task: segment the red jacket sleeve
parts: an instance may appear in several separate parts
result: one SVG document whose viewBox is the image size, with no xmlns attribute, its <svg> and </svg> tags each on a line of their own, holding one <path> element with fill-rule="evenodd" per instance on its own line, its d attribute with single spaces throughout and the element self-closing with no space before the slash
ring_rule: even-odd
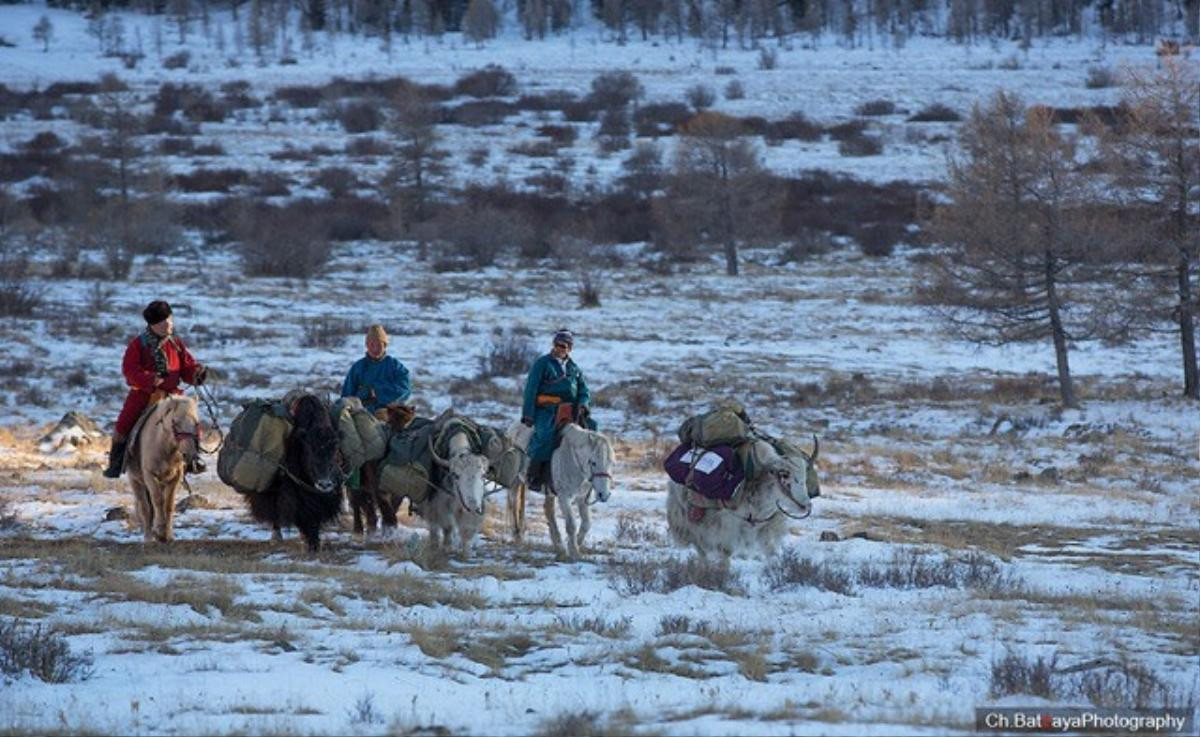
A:
<svg viewBox="0 0 1200 737">
<path fill-rule="evenodd" d="M 132 388 L 151 393 L 155 387 L 155 374 L 153 369 L 143 369 L 141 361 L 141 348 L 140 337 L 135 337 L 129 344 L 124 355 L 122 366 L 123 373 L 127 383 Z"/>
<path fill-rule="evenodd" d="M 180 375 L 183 382 L 190 384 L 195 384 L 195 377 L 201 366 L 190 353 L 182 339 L 176 337 L 175 340 L 179 350 L 180 366 Z"/>
</svg>

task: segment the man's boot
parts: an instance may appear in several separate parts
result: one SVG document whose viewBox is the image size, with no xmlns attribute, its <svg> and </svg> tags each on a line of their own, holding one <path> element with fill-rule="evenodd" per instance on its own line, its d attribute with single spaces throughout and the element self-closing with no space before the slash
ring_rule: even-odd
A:
<svg viewBox="0 0 1200 737">
<path fill-rule="evenodd" d="M 542 490 L 544 476 L 547 463 L 543 461 L 531 460 L 528 470 L 528 481 L 527 486 L 528 490 L 538 492 Z"/>
<path fill-rule="evenodd" d="M 125 454 L 127 446 L 127 440 L 113 440 L 110 450 L 108 462 L 108 467 L 103 471 L 102 475 L 107 478 L 115 479 L 120 477 L 123 474 Z"/>
<path fill-rule="evenodd" d="M 191 458 L 188 462 L 186 473 L 191 474 L 198 474 L 203 473 L 206 469 L 206 465 L 200 457 L 197 455 Z"/>
</svg>

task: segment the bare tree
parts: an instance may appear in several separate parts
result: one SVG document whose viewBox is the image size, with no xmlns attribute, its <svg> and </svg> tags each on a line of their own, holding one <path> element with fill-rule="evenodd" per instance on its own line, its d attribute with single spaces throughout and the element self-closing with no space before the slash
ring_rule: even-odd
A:
<svg viewBox="0 0 1200 737">
<path fill-rule="evenodd" d="M 669 183 L 665 200 L 658 209 L 660 229 L 668 240 L 705 240 L 722 245 L 725 257 L 727 274 L 733 276 L 739 274 L 738 243 L 761 235 L 779 220 L 779 198 L 773 194 L 769 177 L 762 167 L 756 147 L 744 137 L 740 121 L 720 113 L 705 112 L 696 116 L 683 127 L 683 135 L 675 151 L 673 175 Z"/>
<path fill-rule="evenodd" d="M 424 229 L 417 227 L 431 218 L 431 202 L 443 188 L 447 170 L 444 160 L 448 153 L 439 147 L 440 137 L 435 127 L 437 111 L 422 100 L 408 95 L 397 101 L 391 129 L 397 143 L 394 162 L 389 174 L 394 196 L 395 210 L 405 233 L 418 235 L 418 259 L 425 260 L 428 256 L 428 247 Z"/>
<path fill-rule="evenodd" d="M 1104 161 L 1121 191 L 1141 210 L 1150 212 L 1149 227 L 1138 229 L 1137 251 L 1129 255 L 1149 268 L 1151 294 L 1147 295 L 1155 322 L 1167 317 L 1176 324 L 1180 339 L 1184 380 L 1184 396 L 1200 400 L 1200 376 L 1198 372 L 1195 322 L 1200 302 L 1196 281 L 1200 263 L 1200 229 L 1195 212 L 1200 193 L 1200 76 L 1193 65 L 1176 58 L 1165 58 L 1156 69 L 1128 69 L 1117 125 L 1109 127 L 1093 121 L 1090 127 L 1100 133 Z"/>
<path fill-rule="evenodd" d="M 53 24 L 46 15 L 42 15 L 32 29 L 32 35 L 35 41 L 43 43 L 43 52 L 48 52 L 50 40 L 53 38 Z"/>
<path fill-rule="evenodd" d="M 1091 178 L 1077 166 L 1075 141 L 1060 134 L 1052 122 L 1053 111 L 1043 107 L 1027 108 L 1018 96 L 1001 90 L 986 107 L 976 106 L 961 132 L 961 157 L 951 158 L 948 194 L 952 202 L 936 210 L 933 233 L 956 250 L 935 262 L 928 290 L 940 303 L 935 309 L 961 337 L 983 344 L 998 345 L 1051 338 L 1054 346 L 1062 405 L 1072 407 L 1078 404 L 1070 373 L 1068 352 L 1071 341 L 1119 335 L 1123 327 L 1115 314 L 1098 300 L 1088 300 L 1086 291 L 1104 276 L 1095 256 L 1106 235 L 1105 224 L 1088 205 L 1096 200 Z"/>
<path fill-rule="evenodd" d="M 477 45 L 482 46 L 482 42 L 495 37 L 499 29 L 500 17 L 492 0 L 470 0 L 463 19 L 463 33 L 466 38 L 475 41 Z"/>
</svg>

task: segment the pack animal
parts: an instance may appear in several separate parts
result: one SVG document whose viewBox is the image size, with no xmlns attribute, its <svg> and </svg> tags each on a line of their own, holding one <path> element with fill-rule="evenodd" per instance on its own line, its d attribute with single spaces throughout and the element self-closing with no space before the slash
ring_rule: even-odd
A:
<svg viewBox="0 0 1200 737">
<path fill-rule="evenodd" d="M 359 487 L 348 492 L 349 501 L 353 517 L 353 530 L 355 534 L 373 534 L 382 523 L 382 532 L 385 537 L 393 534 L 398 525 L 398 506 L 389 495 L 380 493 L 379 487 L 380 467 L 385 459 L 378 459 L 362 464 Z M 388 425 L 394 433 L 403 431 L 413 419 L 413 409 L 407 406 L 393 406 L 386 409 Z"/>
<path fill-rule="evenodd" d="M 676 543 L 694 546 L 702 556 L 717 554 L 724 556 L 751 554 L 769 554 L 777 550 L 786 531 L 786 520 L 806 517 L 811 511 L 808 465 L 814 463 L 819 452 L 819 446 L 815 446 L 811 456 L 779 454 L 774 445 L 762 439 L 754 439 L 754 452 L 760 465 L 759 472 L 754 479 L 745 480 L 745 488 L 734 498 L 732 506 L 721 504 L 708 508 L 697 507 L 687 487 L 672 480 L 668 481 L 667 513 L 669 530 Z"/>
<path fill-rule="evenodd" d="M 611 444 L 605 436 L 570 422 L 560 430 L 560 445 L 555 449 L 551 458 L 551 493 L 545 494 L 544 509 L 552 542 L 559 558 L 578 559 L 591 523 L 588 499 L 593 490 L 598 501 L 607 501 L 611 493 L 614 452 Z M 555 518 L 556 497 L 561 508 L 566 534 L 566 550 Z M 573 504 L 578 510 L 580 521 L 577 529 L 572 510 Z"/>
<path fill-rule="evenodd" d="M 321 525 L 337 517 L 341 508 L 343 477 L 338 461 L 338 435 L 321 400 L 307 393 L 295 401 L 290 410 L 294 427 L 286 442 L 285 456 L 280 471 L 265 491 L 246 495 L 252 518 L 272 525 L 274 541 L 282 539 L 281 528 L 293 526 L 299 530 L 310 553 L 319 550 Z"/>
<path fill-rule="evenodd" d="M 173 520 L 176 492 L 183 481 L 186 466 L 197 457 L 200 451 L 199 437 L 202 430 L 194 397 L 170 396 L 159 401 L 150 408 L 130 448 L 126 467 L 135 499 L 137 515 L 142 527 L 145 541 L 170 542 L 173 538 Z"/>
<path fill-rule="evenodd" d="M 469 439 L 465 433 L 458 432 L 448 438 L 448 454 L 443 458 L 437 454 L 435 438 L 430 437 L 430 450 L 435 464 L 431 482 L 435 485 L 433 494 L 417 507 L 417 512 L 426 522 L 430 532 L 430 542 L 434 547 L 451 548 L 453 537 L 458 536 L 459 554 L 467 558 L 471 540 L 478 534 L 482 526 L 486 498 L 485 475 L 490 467 L 487 458 L 472 451 Z"/>
</svg>

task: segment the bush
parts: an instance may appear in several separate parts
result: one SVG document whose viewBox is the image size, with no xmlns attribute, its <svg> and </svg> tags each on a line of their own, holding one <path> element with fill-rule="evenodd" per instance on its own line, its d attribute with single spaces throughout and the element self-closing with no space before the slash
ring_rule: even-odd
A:
<svg viewBox="0 0 1200 737">
<path fill-rule="evenodd" d="M 472 127 L 476 127 L 503 123 L 506 117 L 516 112 L 516 106 L 511 103 L 500 100 L 479 100 L 464 103 L 454 108 L 445 109 L 442 123 L 457 124 Z"/>
<path fill-rule="evenodd" d="M 527 141 L 516 144 L 508 149 L 513 154 L 537 158 L 542 157 L 553 157 L 557 155 L 558 148 L 553 141 Z"/>
<path fill-rule="evenodd" d="M 1052 657 L 1048 660 L 1041 656 L 1033 660 L 1009 651 L 1003 658 L 992 662 L 990 693 L 994 699 L 1016 694 L 1036 696 L 1053 700 L 1055 693 L 1051 681 L 1056 669 L 1057 656 Z"/>
<path fill-rule="evenodd" d="M 157 118 L 170 117 L 176 112 L 181 112 L 185 118 L 193 122 L 223 122 L 227 116 L 227 108 L 207 91 L 195 85 L 166 83 L 161 86 L 156 94 L 153 115 Z"/>
<path fill-rule="evenodd" d="M 738 80 L 736 79 L 729 81 L 724 90 L 724 94 L 727 100 L 739 100 L 745 98 L 745 92 L 742 83 Z"/>
<path fill-rule="evenodd" d="M 211 169 L 199 168 L 187 174 L 178 174 L 173 177 L 172 182 L 175 187 L 186 192 L 217 192 L 228 193 L 232 187 L 246 183 L 248 178 L 247 171 L 240 169 Z"/>
<path fill-rule="evenodd" d="M 45 628 L 40 624 L 31 627 L 15 619 L 0 623 L 0 672 L 15 677 L 27 672 L 33 677 L 48 683 L 58 684 L 86 680 L 93 674 L 93 659 L 90 653 L 81 655 L 72 654 L 68 643 L 63 635 L 50 627 Z"/>
<path fill-rule="evenodd" d="M 458 79 L 454 86 L 454 93 L 461 95 L 466 95 L 479 98 L 490 97 L 506 97 L 516 95 L 518 87 L 517 82 L 513 75 L 502 67 L 497 65 L 489 65 L 484 68 L 468 74 Z"/>
<path fill-rule="evenodd" d="M 562 110 L 563 106 L 577 100 L 577 94 L 566 90 L 552 90 L 540 95 L 521 95 L 516 104 L 518 109 L 545 112 L 556 110 Z"/>
<path fill-rule="evenodd" d="M 262 101 L 250 95 L 250 82 L 243 80 L 237 80 L 224 83 L 219 87 L 222 94 L 222 103 L 229 109 L 238 109 L 254 108 L 262 106 Z"/>
<path fill-rule="evenodd" d="M 330 259 L 331 249 L 328 238 L 320 220 L 309 212 L 305 202 L 286 209 L 263 206 L 243 208 L 234 226 L 235 235 L 240 242 L 244 273 L 249 276 L 292 277 L 306 279 L 317 274 Z"/>
<path fill-rule="evenodd" d="M 892 254 L 896 245 L 904 240 L 907 230 L 903 227 L 895 224 L 877 223 L 856 226 L 854 236 L 858 242 L 863 255 L 871 257 L 887 257 Z"/>
<path fill-rule="evenodd" d="M 49 131 L 41 131 L 20 146 L 27 151 L 36 154 L 50 154 L 60 149 L 65 145 L 65 141 L 53 132 Z"/>
<path fill-rule="evenodd" d="M 801 557 L 795 550 L 789 548 L 784 550 L 781 554 L 768 560 L 763 569 L 763 580 L 774 592 L 799 586 L 810 587 L 846 595 L 852 594 L 853 590 L 852 576 L 835 566 L 827 563 L 817 563 L 810 559 Z"/>
<path fill-rule="evenodd" d="M 518 376 L 528 371 L 531 365 L 539 356 L 539 351 L 525 338 L 514 334 L 491 341 L 484 354 L 479 360 L 480 368 L 478 378 L 485 379 L 500 377 Z"/>
<path fill-rule="evenodd" d="M 1109 67 L 1094 66 L 1089 68 L 1085 82 L 1085 86 L 1089 89 L 1098 89 L 1111 87 L 1117 84 L 1116 76 Z"/>
<path fill-rule="evenodd" d="M 340 199 L 349 194 L 351 190 L 359 186 L 359 182 L 355 174 L 346 167 L 328 167 L 319 171 L 311 180 L 311 185 L 324 188 L 333 199 Z"/>
<path fill-rule="evenodd" d="M 164 58 L 162 62 L 163 67 L 167 69 L 182 69 L 187 67 L 190 61 L 190 53 L 186 50 L 182 50 Z"/>
<path fill-rule="evenodd" d="M 894 114 L 896 111 L 896 106 L 894 102 L 884 99 L 877 99 L 861 103 L 855 110 L 856 114 L 863 116 L 882 116 Z"/>
<path fill-rule="evenodd" d="M 195 156 L 204 157 L 211 157 L 224 156 L 226 152 L 222 145 L 216 141 L 208 141 L 210 142 L 200 144 L 196 146 L 193 152 Z"/>
<path fill-rule="evenodd" d="M 882 153 L 883 145 L 877 137 L 861 135 L 855 135 L 839 141 L 838 150 L 840 155 L 850 157 L 876 156 Z"/>
<path fill-rule="evenodd" d="M 289 195 L 292 182 L 287 176 L 275 170 L 260 170 L 254 174 L 252 184 L 256 189 L 257 195 L 261 197 L 284 197 Z"/>
<path fill-rule="evenodd" d="M 548 138 L 559 146 L 570 146 L 577 140 L 578 130 L 574 125 L 554 125 L 548 124 L 540 126 L 537 130 L 537 134 Z"/>
<path fill-rule="evenodd" d="M 815 141 L 820 140 L 823 133 L 821 126 L 808 120 L 803 113 L 797 112 L 782 120 L 769 122 L 763 134 L 768 142 L 794 139 L 806 141 Z"/>
<path fill-rule="evenodd" d="M 28 278 L 28 261 L 24 257 L 7 254 L 0 256 L 0 315 L 7 317 L 30 317 L 43 301 L 43 293 Z"/>
<path fill-rule="evenodd" d="M 159 141 L 159 153 L 166 155 L 188 155 L 193 153 L 195 147 L 192 137 L 165 137 Z"/>
<path fill-rule="evenodd" d="M 963 119 L 960 114 L 951 108 L 941 103 L 935 103 L 927 106 L 907 119 L 908 122 L 959 122 Z"/>
<path fill-rule="evenodd" d="M 629 117 L 624 108 L 608 108 L 603 113 L 598 131 L 598 136 L 607 137 L 627 138 L 631 132 Z"/>
<path fill-rule="evenodd" d="M 714 70 L 714 74 L 718 76 L 733 75 L 737 73 L 735 68 L 731 66 L 717 66 Z"/>
<path fill-rule="evenodd" d="M 609 562 L 608 573 L 618 591 L 624 595 L 636 595 L 647 592 L 668 593 L 690 585 L 734 595 L 743 595 L 745 590 L 741 577 L 732 569 L 728 560 L 709 560 L 696 556 L 684 560 L 674 558 L 658 559 L 642 557 L 638 558 L 614 559 Z"/>
<path fill-rule="evenodd" d="M 828 128 L 828 133 L 833 140 L 842 141 L 851 138 L 861 136 L 867 127 L 867 121 L 860 119 L 856 119 L 846 122 L 837 124 Z"/>
<path fill-rule="evenodd" d="M 622 108 L 643 95 L 644 89 L 634 74 L 627 71 L 614 71 L 601 74 L 592 80 L 589 98 L 597 108 L 606 109 Z"/>
<path fill-rule="evenodd" d="M 776 50 L 762 45 L 759 49 L 758 65 L 759 70 L 772 70 L 776 68 L 778 59 Z"/>
<path fill-rule="evenodd" d="M 319 317 L 304 321 L 304 333 L 301 343 L 303 347 L 309 347 L 331 349 L 338 349 L 342 347 L 346 337 L 355 331 L 354 327 L 347 321 L 335 318 L 325 317 Z"/>
<path fill-rule="evenodd" d="M 716 95 L 712 88 L 702 84 L 691 86 L 685 93 L 685 98 L 688 102 L 695 110 L 700 111 L 704 110 L 712 106 L 716 99 Z"/>
<path fill-rule="evenodd" d="M 370 136 L 360 136 L 350 140 L 346 145 L 345 150 L 346 154 L 357 157 L 388 156 L 392 154 L 394 149 L 388 142 L 382 139 Z"/>
<path fill-rule="evenodd" d="M 291 106 L 297 108 L 314 108 L 319 106 L 323 98 L 322 88 L 310 85 L 293 85 L 278 88 L 274 94 L 274 98 L 287 103 Z"/>
<path fill-rule="evenodd" d="M 465 205 L 461 208 L 444 214 L 437 222 L 438 236 L 448 244 L 451 255 L 466 259 L 478 267 L 491 266 L 505 247 L 519 247 L 533 235 L 516 213 L 492 207 L 474 208 Z"/>
<path fill-rule="evenodd" d="M 590 275 L 585 273 L 581 279 L 578 292 L 580 308 L 592 308 L 601 306 L 601 294 L 599 285 L 593 281 Z"/>
<path fill-rule="evenodd" d="M 336 117 L 347 132 L 353 134 L 358 134 L 376 130 L 381 126 L 382 116 L 376 105 L 366 102 L 354 102 L 342 105 L 337 111 Z"/>
<path fill-rule="evenodd" d="M 652 103 L 639 107 L 635 113 L 634 120 L 637 135 L 645 137 L 655 137 L 674 134 L 680 126 L 692 117 L 692 111 L 686 104 L 675 102 L 667 103 Z"/>
<path fill-rule="evenodd" d="M 595 120 L 600 109 L 590 98 L 582 100 L 565 102 L 561 107 L 565 120 L 571 122 L 590 122 Z"/>
</svg>

